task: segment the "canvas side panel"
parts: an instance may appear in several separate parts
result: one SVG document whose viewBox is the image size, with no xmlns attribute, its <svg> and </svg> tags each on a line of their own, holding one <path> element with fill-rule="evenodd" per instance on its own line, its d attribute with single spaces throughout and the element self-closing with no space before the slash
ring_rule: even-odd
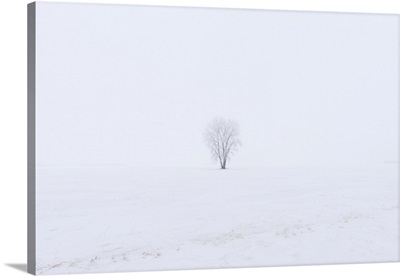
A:
<svg viewBox="0 0 400 276">
<path fill-rule="evenodd" d="M 27 148 L 27 186 L 28 191 L 27 196 L 28 197 L 27 208 L 28 219 L 27 223 L 28 227 L 27 264 L 28 273 L 36 274 L 36 207 L 36 193 L 35 195 L 36 188 L 35 177 L 36 179 L 35 166 L 35 92 L 36 82 L 35 84 L 36 73 L 35 71 L 36 59 L 36 3 L 28 3 L 27 33 L 28 53 L 27 51 L 28 61 L 28 75 L 27 108 L 28 106 L 27 115 L 27 131 L 28 135 L 27 138 L 28 143 Z"/>
<path fill-rule="evenodd" d="M 398 62 L 398 67 L 397 65 L 398 70 L 397 74 L 398 78 L 398 90 L 397 88 L 398 94 L 398 101 L 397 99 L 398 105 L 398 127 L 398 160 L 400 160 L 400 15 L 397 16 L 398 24 L 398 28 L 397 32 L 398 38 L 397 42 L 398 54 L 397 60 Z M 398 262 L 400 262 L 400 211 L 398 207 L 398 257 Z M 397 165 L 398 173 L 398 206 L 400 205 L 400 164 L 398 161 L 398 167 Z"/>
</svg>

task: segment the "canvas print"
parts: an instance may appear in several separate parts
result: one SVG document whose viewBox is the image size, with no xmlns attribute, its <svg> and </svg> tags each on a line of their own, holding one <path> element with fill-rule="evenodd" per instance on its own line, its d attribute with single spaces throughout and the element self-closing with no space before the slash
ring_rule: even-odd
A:
<svg viewBox="0 0 400 276">
<path fill-rule="evenodd" d="M 29 70 L 28 113 L 29 271 L 38 274 L 54 274 L 327 264 L 399 261 L 398 157 L 399 129 L 399 16 L 391 15 L 121 5 L 35 2 L 28 6 L 28 63 Z"/>
</svg>

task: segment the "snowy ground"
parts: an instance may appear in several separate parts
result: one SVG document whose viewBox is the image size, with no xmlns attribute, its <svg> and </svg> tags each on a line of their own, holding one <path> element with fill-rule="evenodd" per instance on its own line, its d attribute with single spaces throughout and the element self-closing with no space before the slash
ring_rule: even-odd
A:
<svg viewBox="0 0 400 276">
<path fill-rule="evenodd" d="M 390 164 L 371 168 L 343 168 L 337 169 L 287 168 L 231 169 L 226 170 L 210 169 L 152 169 L 121 167 L 73 168 L 43 168 L 37 170 L 37 268 L 39 274 L 156 270 L 313 264 L 375 262 L 398 261 L 399 246 L 398 225 L 398 188 L 397 165 Z"/>
</svg>

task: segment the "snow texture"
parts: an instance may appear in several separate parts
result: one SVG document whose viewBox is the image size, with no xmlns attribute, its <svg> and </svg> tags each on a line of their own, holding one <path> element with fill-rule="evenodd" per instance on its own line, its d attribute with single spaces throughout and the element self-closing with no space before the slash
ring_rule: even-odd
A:
<svg viewBox="0 0 400 276">
<path fill-rule="evenodd" d="M 398 207 L 397 166 L 392 164 L 366 168 L 283 168 L 229 169 L 225 170 L 186 168 L 176 169 L 116 167 L 68 168 L 49 168 L 39 170 L 38 175 L 41 184 L 38 193 L 37 242 L 39 252 L 37 265 L 38 273 L 45 274 L 126 271 L 185 269 L 343 263 L 376 262 L 398 261 Z"/>
</svg>

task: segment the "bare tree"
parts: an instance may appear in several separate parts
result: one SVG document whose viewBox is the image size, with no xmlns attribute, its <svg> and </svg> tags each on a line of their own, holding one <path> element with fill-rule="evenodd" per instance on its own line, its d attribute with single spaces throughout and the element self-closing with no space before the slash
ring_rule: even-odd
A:
<svg viewBox="0 0 400 276">
<path fill-rule="evenodd" d="M 238 123 L 232 120 L 228 120 L 221 118 L 215 118 L 208 126 L 205 132 L 205 141 L 210 150 L 213 159 L 218 161 L 220 165 L 221 169 L 226 169 L 226 164 L 233 154 L 238 150 L 241 143 L 239 139 L 239 128 Z"/>
</svg>

